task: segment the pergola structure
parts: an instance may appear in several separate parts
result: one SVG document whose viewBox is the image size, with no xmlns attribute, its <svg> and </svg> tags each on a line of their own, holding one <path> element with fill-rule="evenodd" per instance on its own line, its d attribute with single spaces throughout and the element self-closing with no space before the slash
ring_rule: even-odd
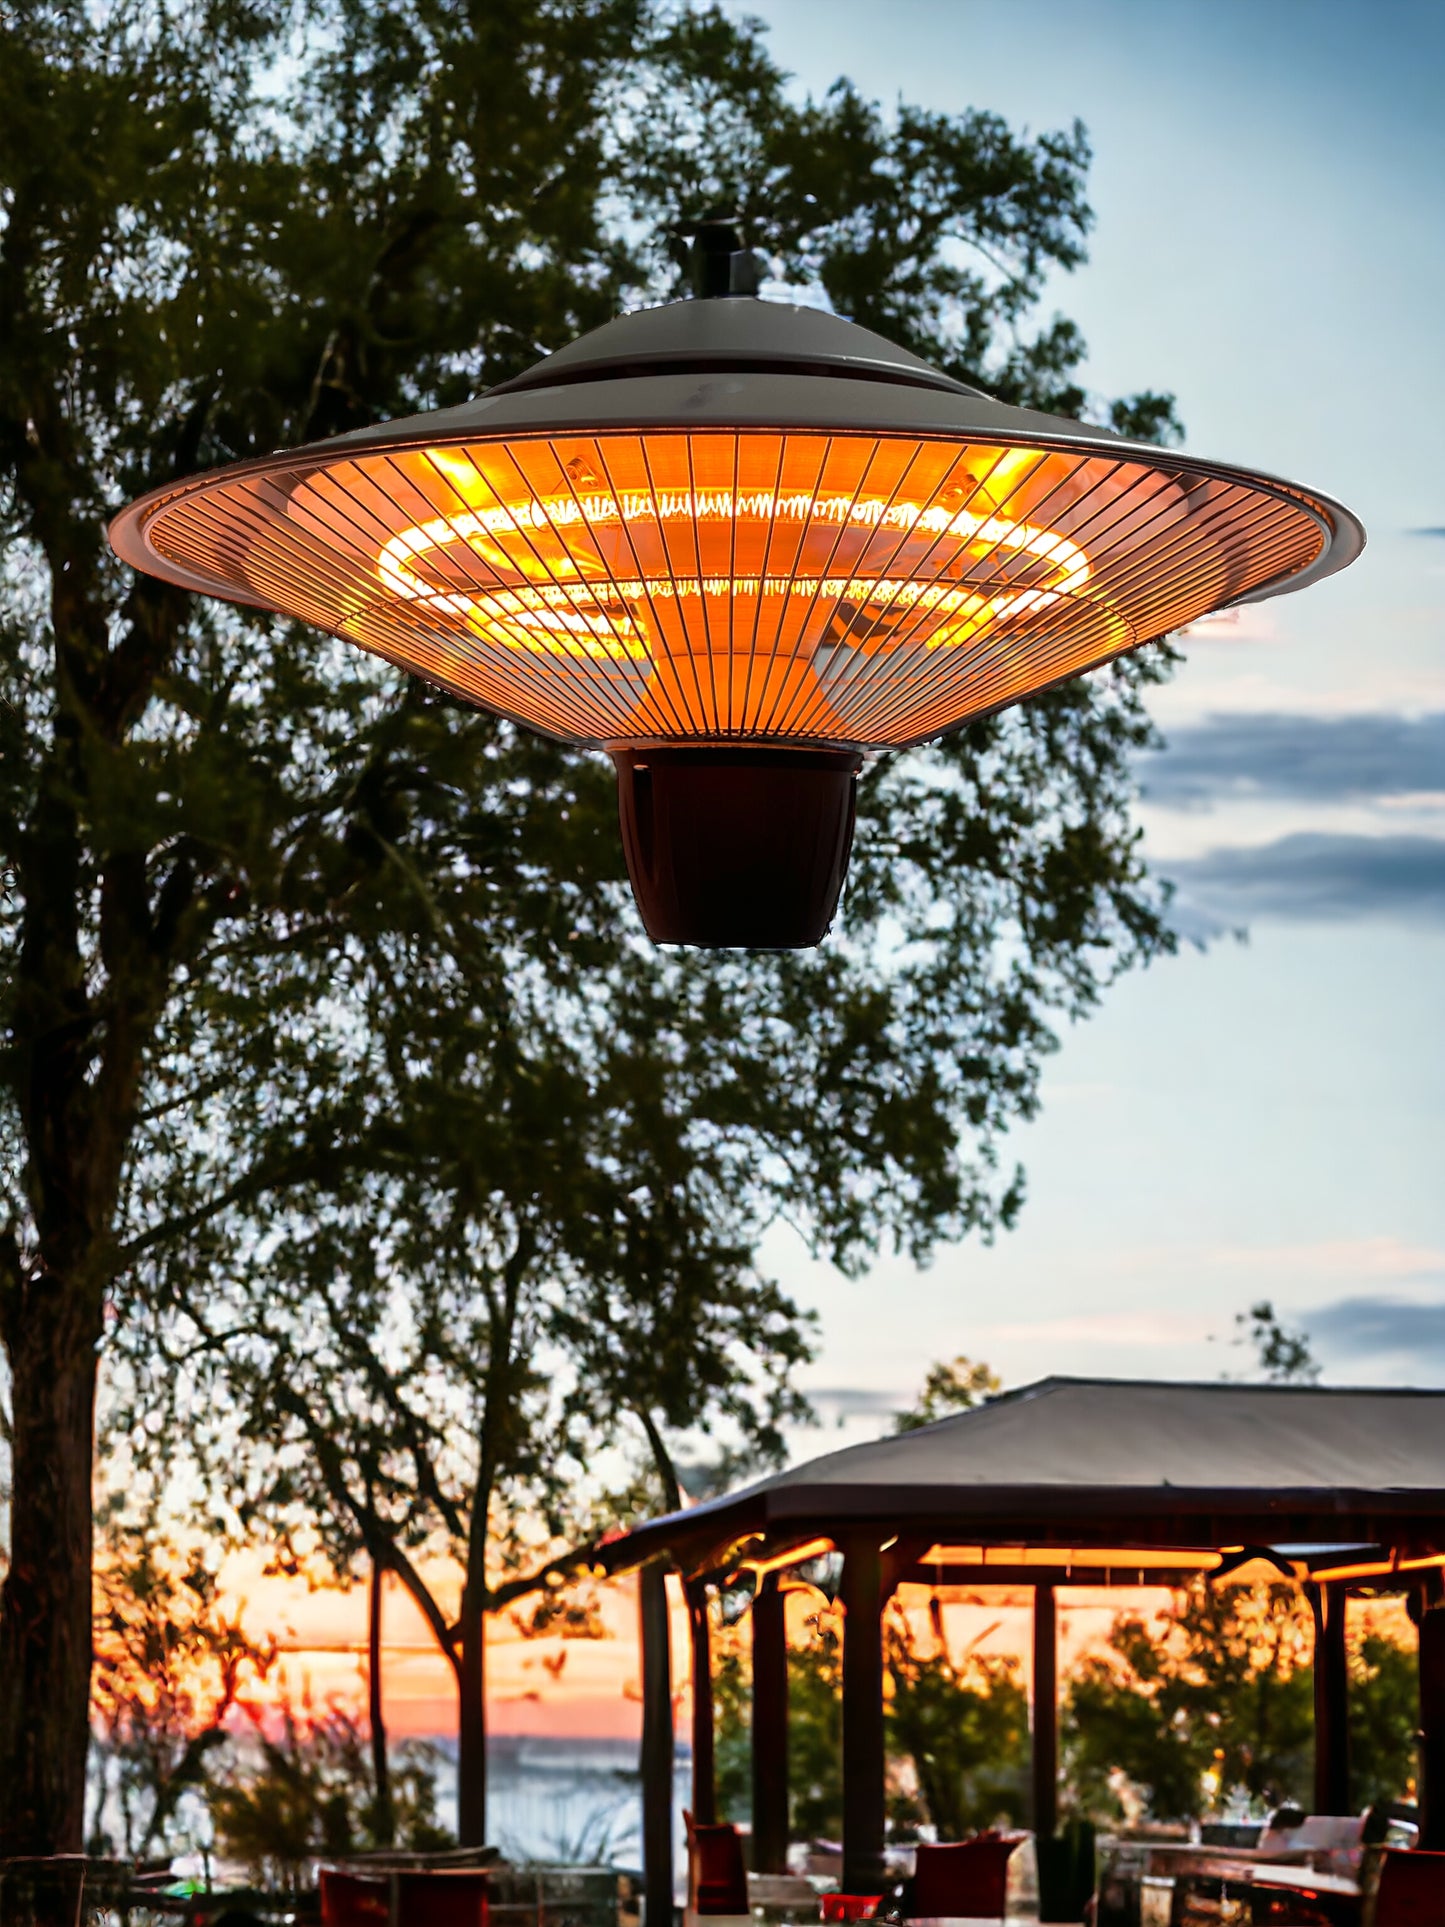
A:
<svg viewBox="0 0 1445 1927">
<path fill-rule="evenodd" d="M 788 1844 L 787 1655 L 779 1575 L 830 1550 L 842 1553 L 843 1659 L 843 1887 L 850 1892 L 879 1891 L 884 1879 L 885 1761 L 881 1613 L 900 1583 L 1029 1585 L 1034 1590 L 1033 1827 L 1047 1837 L 1057 1820 L 1056 1592 L 1069 1586 L 1177 1585 L 1195 1573 L 1221 1579 L 1282 1572 L 1305 1583 L 1316 1616 L 1316 1811 L 1349 1812 L 1345 1606 L 1350 1594 L 1405 1593 L 1419 1631 L 1421 1845 L 1445 1845 L 1445 1392 L 1051 1378 L 921 1429 L 838 1451 L 724 1497 L 649 1522 L 593 1554 L 611 1574 L 640 1568 L 657 1601 L 666 1570 L 683 1576 L 693 1643 L 695 1812 L 713 1818 L 712 1710 L 709 1683 L 706 1589 L 750 1570 L 757 1580 L 753 1609 L 753 1864 L 758 1871 L 783 1871 Z M 666 1614 L 644 1610 L 644 1850 L 648 1892 L 668 1895 L 653 1924 L 668 1917 L 671 1882 L 671 1673 Z"/>
</svg>

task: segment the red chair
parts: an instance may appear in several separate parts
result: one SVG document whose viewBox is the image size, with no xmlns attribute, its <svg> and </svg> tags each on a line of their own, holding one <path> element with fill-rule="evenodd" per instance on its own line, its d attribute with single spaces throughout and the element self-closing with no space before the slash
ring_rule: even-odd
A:
<svg viewBox="0 0 1445 1927">
<path fill-rule="evenodd" d="M 319 1874 L 322 1927 L 488 1927 L 487 1874 L 479 1870 L 376 1869 L 362 1874 L 323 1868 Z"/>
<path fill-rule="evenodd" d="M 1445 1852 L 1413 1850 L 1386 1850 L 1382 1855 L 1373 1919 L 1374 1927 L 1440 1927 L 1445 1920 Z"/>
<path fill-rule="evenodd" d="M 1022 1837 L 984 1833 L 970 1840 L 954 1844 L 918 1845 L 909 1908 L 910 1917 L 1003 1919 L 1006 1906 L 1008 1861 Z"/>
<path fill-rule="evenodd" d="M 689 1865 L 689 1909 L 699 1916 L 746 1915 L 750 1913 L 745 1866 L 740 1835 L 731 1823 L 695 1823 L 691 1814 L 685 1811 Z"/>
<path fill-rule="evenodd" d="M 821 1921 L 851 1923 L 872 1918 L 881 1898 L 877 1895 L 857 1895 L 837 1893 L 831 1893 L 820 1896 Z"/>
</svg>

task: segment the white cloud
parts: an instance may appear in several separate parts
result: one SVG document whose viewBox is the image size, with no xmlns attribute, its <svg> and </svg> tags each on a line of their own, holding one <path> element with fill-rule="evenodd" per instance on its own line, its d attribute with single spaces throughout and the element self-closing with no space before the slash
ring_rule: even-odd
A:
<svg viewBox="0 0 1445 1927">
<path fill-rule="evenodd" d="M 1388 1234 L 1369 1238 L 1271 1246 L 1224 1246 L 1200 1255 L 1215 1266 L 1292 1280 L 1309 1279 L 1369 1278 L 1398 1280 L 1445 1280 L 1445 1248 L 1407 1243 Z"/>
<path fill-rule="evenodd" d="M 1081 1314 L 1057 1318 L 979 1326 L 980 1333 L 1005 1342 L 1015 1340 L 1140 1348 L 1169 1347 L 1210 1339 L 1215 1320 L 1197 1314 L 1140 1310 Z"/>
</svg>

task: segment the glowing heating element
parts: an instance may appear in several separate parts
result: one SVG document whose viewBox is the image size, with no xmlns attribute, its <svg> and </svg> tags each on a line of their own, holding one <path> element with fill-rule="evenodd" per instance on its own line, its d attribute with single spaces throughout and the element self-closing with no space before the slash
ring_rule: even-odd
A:
<svg viewBox="0 0 1445 1927">
<path fill-rule="evenodd" d="M 898 436 L 662 431 L 465 443 L 350 455 L 314 453 L 307 464 L 247 472 L 160 505 L 145 527 L 156 553 L 248 601 L 260 601 L 330 630 L 475 702 L 563 736 L 592 741 L 772 739 L 885 746 L 919 740 L 1091 667 L 1313 561 L 1325 543 L 1321 522 L 1296 497 L 1168 461 Z"/>
</svg>

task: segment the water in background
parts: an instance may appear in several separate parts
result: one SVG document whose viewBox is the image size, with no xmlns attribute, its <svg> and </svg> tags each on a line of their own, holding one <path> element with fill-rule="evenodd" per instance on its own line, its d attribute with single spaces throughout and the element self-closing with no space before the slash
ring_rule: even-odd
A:
<svg viewBox="0 0 1445 1927">
<path fill-rule="evenodd" d="M 609 1865 L 638 1870 L 641 1864 L 641 1791 L 636 1740 L 492 1736 L 488 1744 L 488 1839 L 511 1860 L 567 1864 Z M 456 1750 L 454 1741 L 435 1741 L 439 1822 L 453 1828 L 456 1820 Z M 691 1762 L 686 1752 L 679 1748 L 674 1767 L 675 1880 L 686 1881 L 685 1840 L 681 1809 L 690 1802 Z"/>
</svg>

